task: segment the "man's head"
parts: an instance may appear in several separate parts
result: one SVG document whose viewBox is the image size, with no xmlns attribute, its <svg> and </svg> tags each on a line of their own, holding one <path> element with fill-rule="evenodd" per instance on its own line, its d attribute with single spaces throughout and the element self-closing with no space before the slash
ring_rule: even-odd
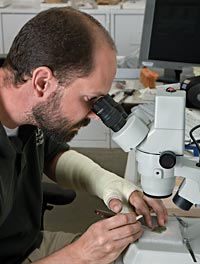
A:
<svg viewBox="0 0 200 264">
<path fill-rule="evenodd" d="M 68 83 L 77 78 L 89 75 L 93 69 L 94 65 L 94 55 L 100 44 L 100 39 L 111 48 L 115 50 L 115 45 L 110 36 L 100 23 L 87 14 L 71 8 L 52 8 L 40 13 L 24 25 L 16 37 L 7 56 L 4 66 L 11 70 L 14 75 L 14 84 L 26 82 L 28 77 L 32 77 L 33 70 L 41 66 L 46 66 L 50 68 L 60 84 Z"/>
<path fill-rule="evenodd" d="M 17 87 L 32 87 L 30 94 L 33 90 L 34 100 L 31 98 L 32 105 L 31 109 L 26 110 L 26 123 L 37 125 L 43 129 L 49 134 L 62 141 L 71 139 L 81 126 L 87 124 L 92 115 L 91 112 L 91 106 L 94 99 L 106 94 L 109 90 L 115 74 L 116 66 L 116 51 L 115 46 L 110 36 L 100 23 L 85 13 L 69 8 L 54 8 L 42 12 L 28 22 L 20 31 L 16 37 L 10 50 L 3 68 L 10 72 L 10 79 L 13 85 Z"/>
</svg>

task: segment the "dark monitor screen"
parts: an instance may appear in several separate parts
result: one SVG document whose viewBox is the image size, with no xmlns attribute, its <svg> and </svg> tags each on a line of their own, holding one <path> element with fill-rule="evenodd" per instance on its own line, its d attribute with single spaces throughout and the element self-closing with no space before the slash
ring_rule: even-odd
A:
<svg viewBox="0 0 200 264">
<path fill-rule="evenodd" d="M 200 66 L 200 0 L 146 0 L 146 4 L 142 38 L 139 61 L 141 66 L 155 67 L 180 71 L 184 67 L 189 67 L 197 65 Z"/>
</svg>

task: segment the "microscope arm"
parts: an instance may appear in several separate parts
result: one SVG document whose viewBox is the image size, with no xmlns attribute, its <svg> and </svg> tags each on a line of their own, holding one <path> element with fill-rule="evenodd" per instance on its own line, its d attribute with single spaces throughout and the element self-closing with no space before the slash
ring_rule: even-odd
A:
<svg viewBox="0 0 200 264">
<path fill-rule="evenodd" d="M 175 168 L 175 175 L 184 177 L 184 178 L 177 192 L 177 194 L 173 199 L 176 204 L 183 209 L 188 210 L 187 208 L 185 209 L 186 205 L 180 206 L 179 202 L 184 202 L 185 203 L 187 201 L 192 204 L 200 204 L 200 168 L 196 165 L 197 161 L 184 157 L 182 157 L 182 159 L 181 163 L 176 165 Z M 182 199 L 177 200 L 177 197 L 182 197 L 183 201 L 180 200 Z"/>
</svg>

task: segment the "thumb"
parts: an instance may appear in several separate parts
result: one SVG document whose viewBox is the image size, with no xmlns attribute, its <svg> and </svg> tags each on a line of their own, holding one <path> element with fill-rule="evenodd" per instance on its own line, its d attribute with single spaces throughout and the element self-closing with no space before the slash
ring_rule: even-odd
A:
<svg viewBox="0 0 200 264">
<path fill-rule="evenodd" d="M 122 202 L 118 199 L 112 199 L 111 201 L 110 199 L 109 206 L 109 207 L 113 212 L 118 213 L 122 210 Z"/>
</svg>

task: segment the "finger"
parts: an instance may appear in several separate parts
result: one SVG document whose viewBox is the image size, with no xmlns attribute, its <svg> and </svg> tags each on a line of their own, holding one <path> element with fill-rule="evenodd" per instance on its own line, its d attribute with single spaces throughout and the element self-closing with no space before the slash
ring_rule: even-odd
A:
<svg viewBox="0 0 200 264">
<path fill-rule="evenodd" d="M 112 211 L 116 213 L 119 213 L 122 209 L 122 202 L 118 199 L 113 199 L 109 202 L 109 206 Z"/>
<path fill-rule="evenodd" d="M 135 242 L 142 236 L 143 232 L 142 228 L 139 232 L 135 233 L 134 234 L 134 235 L 129 236 L 125 238 L 122 238 L 118 240 L 113 241 L 116 242 L 119 249 L 121 249 L 121 251 L 122 253 L 124 249 L 131 244 Z"/>
<path fill-rule="evenodd" d="M 159 199 L 157 200 L 144 196 L 144 199 L 153 210 L 156 214 L 157 216 L 157 220 L 158 224 L 162 226 L 167 222 L 168 216 L 167 210 L 162 200 Z"/>
<path fill-rule="evenodd" d="M 122 226 L 128 225 L 136 223 L 136 215 L 133 213 L 129 213 L 125 214 L 118 214 L 114 216 L 104 220 L 103 219 L 104 223 L 102 224 L 105 224 L 107 229 L 110 230 L 121 227 Z"/>
<path fill-rule="evenodd" d="M 152 227 L 152 221 L 150 209 L 146 202 L 143 199 L 143 194 L 140 192 L 134 192 L 134 194 L 130 197 L 130 201 L 129 201 L 134 207 L 135 208 L 135 212 L 139 215 L 139 214 L 143 215 L 146 223 L 151 229 Z"/>
<path fill-rule="evenodd" d="M 134 241 L 136 240 L 142 235 L 143 231 L 142 227 L 140 222 L 136 222 L 136 223 L 123 226 L 117 228 L 110 231 L 112 236 L 113 240 L 118 240 L 125 239 L 129 237 L 132 237 L 133 242 Z"/>
<path fill-rule="evenodd" d="M 118 239 L 113 241 L 113 244 L 115 248 L 121 252 L 130 244 L 135 242 L 142 236 L 143 232 L 142 228 L 139 232 L 135 233 L 134 234 L 127 237 Z"/>
</svg>

